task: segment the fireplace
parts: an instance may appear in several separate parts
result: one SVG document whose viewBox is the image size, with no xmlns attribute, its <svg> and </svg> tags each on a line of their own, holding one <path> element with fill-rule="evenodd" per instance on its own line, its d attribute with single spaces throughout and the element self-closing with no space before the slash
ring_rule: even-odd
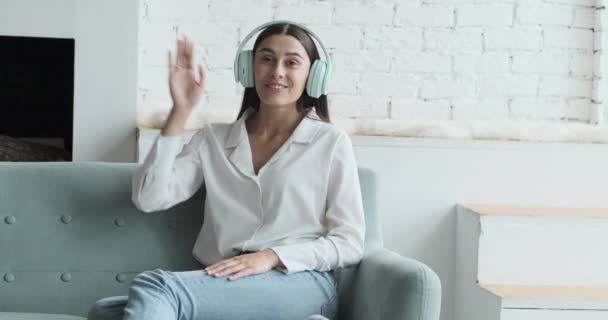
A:
<svg viewBox="0 0 608 320">
<path fill-rule="evenodd" d="M 0 117 L 0 161 L 72 161 L 74 93 L 74 55 L 75 43 L 74 39 L 29 37 L 7 36 L 0 36 L 0 73 L 0 102 L 2 106 Z"/>
</svg>

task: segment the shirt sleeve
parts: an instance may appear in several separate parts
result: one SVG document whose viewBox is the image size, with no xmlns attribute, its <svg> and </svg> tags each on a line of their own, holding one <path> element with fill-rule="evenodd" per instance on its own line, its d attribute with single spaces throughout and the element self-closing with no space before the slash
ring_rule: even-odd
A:
<svg viewBox="0 0 608 320">
<path fill-rule="evenodd" d="M 286 268 L 276 268 L 286 274 L 307 270 L 329 271 L 338 268 L 355 264 L 361 260 L 364 251 L 365 223 L 361 192 L 357 166 L 351 141 L 347 134 L 343 133 L 338 139 L 331 162 L 328 180 L 328 187 L 326 211 L 326 220 L 328 231 L 325 236 L 309 242 L 282 246 L 271 247 Z"/>
<path fill-rule="evenodd" d="M 164 136 L 159 134 L 149 153 L 141 166 L 137 168 L 132 179 L 132 201 L 139 210 L 146 212 L 152 212 L 167 209 L 190 198 L 199 189 L 203 182 L 203 176 L 200 153 L 205 141 L 203 128 L 196 132 L 188 143 L 184 145 L 182 141 L 184 134 L 173 136 Z"/>
</svg>

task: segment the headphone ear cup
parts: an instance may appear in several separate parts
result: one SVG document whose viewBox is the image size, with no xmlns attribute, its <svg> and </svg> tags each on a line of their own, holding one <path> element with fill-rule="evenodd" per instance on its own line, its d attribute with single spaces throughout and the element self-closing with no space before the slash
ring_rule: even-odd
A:
<svg viewBox="0 0 608 320">
<path fill-rule="evenodd" d="M 331 64 L 329 64 L 326 62 L 324 62 L 326 69 L 323 76 L 323 82 L 321 95 L 322 94 L 328 95 L 328 85 L 331 78 L 332 73 L 332 69 Z"/>
<path fill-rule="evenodd" d="M 313 63 L 307 81 L 306 89 L 309 96 L 314 98 L 318 98 L 324 93 L 325 89 L 326 76 L 327 68 L 327 64 L 323 61 L 316 59 Z"/>
<path fill-rule="evenodd" d="M 235 76 L 237 81 L 241 83 L 244 87 L 249 88 L 254 87 L 255 84 L 254 80 L 253 67 L 253 50 L 245 50 L 240 52 L 238 56 L 237 69 Z"/>
</svg>

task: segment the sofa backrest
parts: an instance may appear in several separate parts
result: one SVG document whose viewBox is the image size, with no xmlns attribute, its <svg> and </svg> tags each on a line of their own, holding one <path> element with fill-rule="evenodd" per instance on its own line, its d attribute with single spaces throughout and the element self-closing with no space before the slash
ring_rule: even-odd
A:
<svg viewBox="0 0 608 320">
<path fill-rule="evenodd" d="M 134 276 L 143 271 L 158 268 L 175 271 L 193 270 L 202 267 L 192 256 L 191 251 L 203 219 L 204 188 L 188 200 L 168 210 L 148 214 L 139 211 L 131 202 L 131 177 L 138 164 L 128 163 L 72 162 L 0 162 L 0 311 L 58 313 L 84 316 L 95 301 L 104 297 L 127 294 L 130 283 Z M 382 246 L 380 227 L 375 211 L 375 191 L 374 174 L 370 170 L 360 169 L 361 186 L 363 191 L 367 226 L 366 242 L 370 248 Z M 350 283 L 351 273 L 342 277 L 343 284 Z"/>
</svg>

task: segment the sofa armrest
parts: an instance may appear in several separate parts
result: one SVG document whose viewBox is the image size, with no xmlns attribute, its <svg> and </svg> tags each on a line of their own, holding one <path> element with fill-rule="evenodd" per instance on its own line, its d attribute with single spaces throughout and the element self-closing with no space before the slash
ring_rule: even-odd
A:
<svg viewBox="0 0 608 320">
<path fill-rule="evenodd" d="M 374 319 L 409 320 L 439 320 L 441 305 L 441 283 L 435 272 L 424 264 L 413 259 L 403 257 L 391 251 L 384 249 L 378 249 L 365 254 L 359 266 L 354 285 L 355 290 L 353 298 L 353 320 Z"/>
</svg>

